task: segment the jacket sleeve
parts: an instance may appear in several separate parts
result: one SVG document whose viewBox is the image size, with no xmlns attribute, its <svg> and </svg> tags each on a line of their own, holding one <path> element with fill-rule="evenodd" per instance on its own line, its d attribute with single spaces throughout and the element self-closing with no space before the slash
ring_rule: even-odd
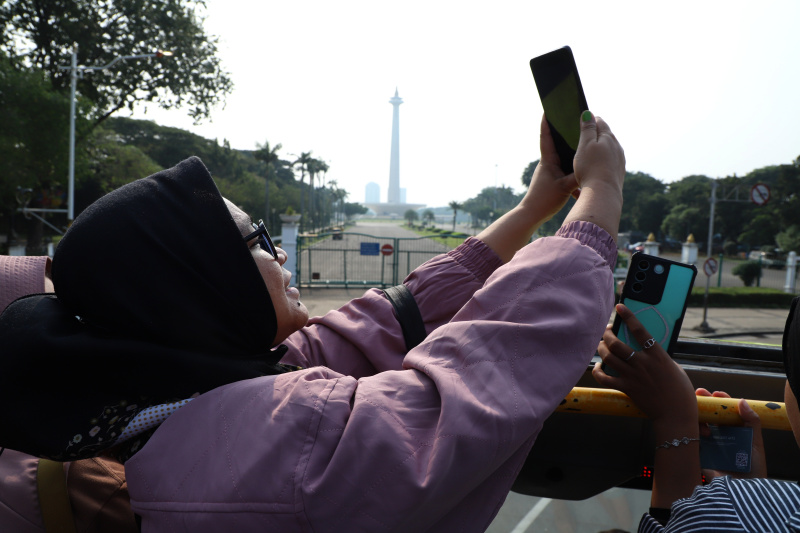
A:
<svg viewBox="0 0 800 533">
<path fill-rule="evenodd" d="M 503 502 L 544 421 L 575 384 L 590 361 L 610 315 L 613 303 L 611 261 L 616 251 L 609 235 L 592 224 L 575 223 L 555 237 L 539 239 L 519 252 L 512 261 L 496 270 L 453 319 L 435 330 L 403 359 L 403 370 L 387 371 L 357 380 L 322 367 L 228 384 L 198 398 L 169 418 L 144 447 L 126 465 L 132 506 L 143 517 L 144 531 L 214 531 L 235 523 L 238 531 L 484 531 Z"/>
<path fill-rule="evenodd" d="M 282 362 L 307 368 L 313 366 L 325 366 L 343 374 L 358 378 L 389 370 L 399 370 L 406 352 L 401 328 L 390 303 L 379 289 L 371 289 L 360 298 L 355 299 L 337 310 L 331 311 L 321 317 L 312 317 L 306 327 L 290 336 L 284 343 L 289 349 Z M 428 334 L 450 320 L 455 314 L 484 283 L 489 276 L 502 262 L 492 250 L 480 240 L 471 237 L 456 249 L 436 257 L 417 268 L 403 281 L 412 293 L 419 308 Z"/>
</svg>

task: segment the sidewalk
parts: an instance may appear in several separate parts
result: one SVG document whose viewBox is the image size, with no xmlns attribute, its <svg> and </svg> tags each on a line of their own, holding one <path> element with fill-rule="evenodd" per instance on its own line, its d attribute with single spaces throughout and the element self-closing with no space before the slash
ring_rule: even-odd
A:
<svg viewBox="0 0 800 533">
<path fill-rule="evenodd" d="M 747 342 L 772 344 L 781 345 L 784 328 L 789 309 L 774 309 L 708 308 L 706 316 L 707 325 L 716 331 L 712 333 L 703 333 L 695 329 L 703 322 L 704 308 L 688 308 L 684 320 L 680 336 L 693 337 L 714 338 Z"/>
<path fill-rule="evenodd" d="M 714 338 L 747 342 L 773 344 L 780 345 L 785 323 L 789 309 L 751 309 L 729 308 L 708 308 L 706 315 L 707 325 L 715 331 L 711 333 L 703 333 L 695 329 L 703 322 L 704 308 L 689 307 L 684 320 L 681 336 L 691 338 Z M 362 288 L 339 289 L 335 288 L 301 288 L 301 300 L 309 310 L 310 316 L 320 316 L 331 310 L 339 308 L 350 300 L 361 296 L 368 289 Z"/>
</svg>

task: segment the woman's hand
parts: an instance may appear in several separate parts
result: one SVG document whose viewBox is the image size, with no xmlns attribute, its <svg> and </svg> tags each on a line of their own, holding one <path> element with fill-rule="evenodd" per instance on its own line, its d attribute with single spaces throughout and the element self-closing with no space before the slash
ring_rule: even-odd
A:
<svg viewBox="0 0 800 533">
<path fill-rule="evenodd" d="M 574 161 L 575 176 L 580 187 L 596 187 L 600 185 L 607 186 L 617 190 L 621 195 L 625 172 L 625 158 L 624 151 L 607 123 L 600 117 L 594 117 L 588 110 L 582 114 L 581 135 Z"/>
<path fill-rule="evenodd" d="M 595 118 L 591 112 L 585 110 L 581 119 L 581 135 L 574 162 L 575 176 L 580 189 L 578 200 L 566 218 L 564 224 L 577 220 L 589 221 L 603 228 L 616 240 L 622 208 L 622 188 L 625 175 L 625 160 L 624 151 L 606 122 L 600 117 Z"/>
<path fill-rule="evenodd" d="M 533 222 L 537 227 L 551 218 L 563 208 L 570 196 L 577 197 L 579 193 L 577 180 L 574 173 L 565 175 L 560 166 L 560 160 L 555 148 L 547 120 L 543 114 L 540 126 L 540 160 L 535 170 L 528 191 L 518 207 L 528 213 Z"/>
<path fill-rule="evenodd" d="M 669 509 L 677 499 L 689 497 L 700 481 L 698 409 L 693 386 L 683 370 L 651 336 L 640 322 L 626 306 L 618 304 L 615 309 L 638 343 L 646 348 L 637 352 L 621 341 L 607 328 L 598 348 L 598 352 L 604 363 L 618 373 L 618 377 L 610 376 L 603 371 L 599 362 L 592 371 L 595 380 L 602 385 L 620 390 L 628 395 L 633 401 L 652 421 L 655 441 L 658 446 L 655 450 L 653 488 L 651 494 L 651 507 Z M 685 443 L 663 447 L 661 443 L 671 443 L 676 439 L 680 442 L 685 438 L 690 439 Z"/>
<path fill-rule="evenodd" d="M 767 478 L 767 469 L 761 422 L 759 416 L 749 405 L 745 399 L 739 399 L 738 410 L 745 426 L 753 429 L 751 464 L 751 471 L 748 473 L 730 472 L 706 469 L 702 470 L 708 483 L 715 478 L 727 475 L 740 478 Z M 697 388 L 696 396 L 724 398 L 732 398 L 727 392 L 719 391 L 711 392 L 703 388 Z M 711 435 L 707 424 L 700 424 L 700 434 L 704 436 Z"/>
<path fill-rule="evenodd" d="M 697 423 L 697 403 L 694 392 L 694 388 L 684 370 L 676 363 L 656 341 L 648 348 L 636 351 L 616 337 L 609 327 L 605 332 L 598 348 L 598 353 L 605 364 L 616 372 L 619 376 L 611 376 L 602 370 L 600 362 L 596 364 L 592 372 L 595 379 L 600 385 L 622 391 L 656 424 L 678 422 Z M 641 323 L 627 307 L 618 303 L 616 310 L 621 319 L 625 322 L 632 335 L 640 345 L 646 346 L 651 336 Z"/>
<path fill-rule="evenodd" d="M 577 182 L 574 174 L 565 175 L 560 167 L 560 163 L 547 122 L 543 115 L 540 127 L 540 161 L 534 173 L 528 190 L 521 202 L 476 236 L 490 247 L 505 262 L 509 261 L 517 251 L 530 242 L 532 236 L 537 229 L 562 209 L 571 195 L 577 196 Z"/>
</svg>

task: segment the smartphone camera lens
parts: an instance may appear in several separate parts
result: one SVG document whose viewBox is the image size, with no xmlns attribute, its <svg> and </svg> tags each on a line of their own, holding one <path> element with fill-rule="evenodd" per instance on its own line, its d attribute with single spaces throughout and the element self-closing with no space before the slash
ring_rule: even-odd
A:
<svg viewBox="0 0 800 533">
<path fill-rule="evenodd" d="M 646 274 L 642 271 L 637 271 L 634 277 L 636 281 L 641 282 L 645 280 L 646 278 Z"/>
<path fill-rule="evenodd" d="M 659 264 L 658 264 L 654 266 L 654 272 L 657 274 L 661 274 L 663 273 L 665 269 L 663 265 Z"/>
<path fill-rule="evenodd" d="M 642 270 L 643 271 L 648 269 L 649 267 L 650 266 L 648 261 L 644 260 L 641 260 L 638 265 L 640 270 Z"/>
<path fill-rule="evenodd" d="M 642 283 L 637 282 L 632 285 L 632 291 L 636 293 L 638 293 L 642 291 L 643 290 L 643 286 Z"/>
</svg>

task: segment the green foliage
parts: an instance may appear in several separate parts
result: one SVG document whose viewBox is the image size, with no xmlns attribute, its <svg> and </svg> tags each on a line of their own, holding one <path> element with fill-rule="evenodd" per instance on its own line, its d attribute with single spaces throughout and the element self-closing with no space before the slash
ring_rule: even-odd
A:
<svg viewBox="0 0 800 533">
<path fill-rule="evenodd" d="M 19 207 L 16 199 L 17 187 L 33 190 L 28 208 L 65 208 L 68 168 L 69 98 L 52 90 L 51 84 L 40 71 L 24 68 L 0 53 L 0 177 L 0 233 L 6 233 L 14 226 L 15 210 Z M 50 217 L 58 225 L 63 226 L 67 220 L 64 215 Z"/>
<path fill-rule="evenodd" d="M 709 201 L 711 190 L 711 178 L 703 175 L 691 175 L 668 185 L 665 197 L 667 201 L 668 211 L 663 219 L 660 229 L 665 234 L 683 242 L 691 233 L 699 243 L 708 242 L 708 233 L 710 206 Z"/>
<path fill-rule="evenodd" d="M 726 256 L 733 257 L 737 255 L 738 248 L 737 243 L 731 240 L 729 240 L 724 242 L 723 247 L 723 251 Z"/>
<path fill-rule="evenodd" d="M 755 247 L 759 246 L 765 243 L 771 243 L 775 241 L 775 236 L 780 230 L 779 222 L 775 216 L 766 210 L 760 210 L 744 225 L 742 233 L 738 237 L 739 242 L 743 242 L 748 243 Z"/>
<path fill-rule="evenodd" d="M 677 205 L 685 205 L 695 207 L 708 207 L 708 203 L 711 191 L 711 178 L 704 175 L 691 175 L 671 183 L 667 187 L 669 203 L 671 207 Z"/>
<path fill-rule="evenodd" d="M 756 261 L 746 261 L 737 265 L 733 268 L 732 273 L 740 278 L 746 287 L 752 287 L 761 274 L 761 265 Z"/>
<path fill-rule="evenodd" d="M 777 289 L 771 289 L 756 287 L 728 287 L 724 288 L 709 287 L 708 306 L 718 308 L 769 308 L 788 309 L 794 296 Z M 705 287 L 694 287 L 688 301 L 688 307 L 704 307 Z"/>
<path fill-rule="evenodd" d="M 620 221 L 620 231 L 642 231 L 646 233 L 658 232 L 661 226 L 661 222 L 667 213 L 667 207 L 666 188 L 664 184 L 655 178 L 645 173 L 639 172 L 635 173 L 626 173 L 623 190 L 623 202 L 624 208 Z"/>
<path fill-rule="evenodd" d="M 663 220 L 660 230 L 684 243 L 689 234 L 693 234 L 696 240 L 700 242 L 706 241 L 708 232 L 708 211 L 701 208 L 683 204 L 679 204 L 672 207 L 669 213 Z"/>
<path fill-rule="evenodd" d="M 408 209 L 404 214 L 404 218 L 407 222 L 409 226 L 412 226 L 414 221 L 415 221 L 419 218 L 417 213 L 416 211 L 412 209 Z"/>
<path fill-rule="evenodd" d="M 93 202 L 105 194 L 137 179 L 151 175 L 164 168 L 155 162 L 137 147 L 119 143 L 118 137 L 113 131 L 97 128 L 87 142 L 88 169 L 81 172 L 76 181 L 76 190 L 75 194 L 76 206 L 76 214 L 80 212 Z"/>
<path fill-rule="evenodd" d="M 453 220 L 452 227 L 453 231 L 455 231 L 456 219 L 457 218 L 458 210 L 462 209 L 462 204 L 456 201 L 451 201 L 448 205 L 451 210 L 452 208 L 453 212 Z"/>
<path fill-rule="evenodd" d="M 515 194 L 512 188 L 504 186 L 499 187 L 485 187 L 478 196 L 464 202 L 462 206 L 462 210 L 467 212 L 471 215 L 473 227 L 479 227 L 490 223 L 498 218 L 503 214 L 517 205 L 524 195 L 520 194 Z"/>
<path fill-rule="evenodd" d="M 344 214 L 348 220 L 357 215 L 365 214 L 368 212 L 368 208 L 359 203 L 353 202 L 348 202 L 344 204 Z"/>
<path fill-rule="evenodd" d="M 160 50 L 172 52 L 172 57 L 123 60 L 104 70 L 92 70 L 78 80 L 77 92 L 93 104 L 92 114 L 97 124 L 122 107 L 132 109 L 136 102 L 156 102 L 163 108 L 188 107 L 190 116 L 199 121 L 209 117 L 210 112 L 232 89 L 232 83 L 216 56 L 218 39 L 204 32 L 201 20 L 197 15 L 202 0 L 128 0 L 121 2 L 102 0 L 16 0 L 0 4 L 0 50 L 12 57 L 20 57 L 27 66 L 41 69 L 57 91 L 67 94 L 70 83 L 70 72 L 58 67 L 70 65 L 73 43 L 78 44 L 78 66 L 106 66 L 119 57 L 152 54 Z"/>
<path fill-rule="evenodd" d="M 538 159 L 528 164 L 528 165 L 523 172 L 521 178 L 522 183 L 527 189 L 530 185 L 534 172 L 540 161 Z"/>
<path fill-rule="evenodd" d="M 785 252 L 791 251 L 800 252 L 800 225 L 795 224 L 776 235 L 776 241 L 780 249 Z"/>
</svg>

